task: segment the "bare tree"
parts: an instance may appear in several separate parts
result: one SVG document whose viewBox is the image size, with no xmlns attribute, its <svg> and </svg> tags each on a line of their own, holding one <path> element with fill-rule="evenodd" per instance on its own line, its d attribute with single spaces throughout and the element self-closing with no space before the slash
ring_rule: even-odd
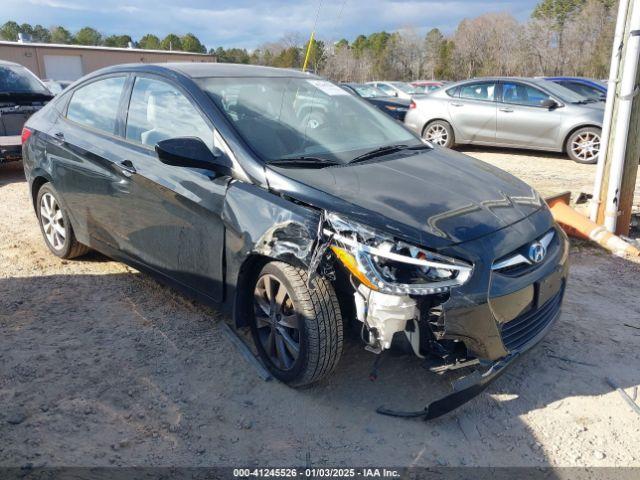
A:
<svg viewBox="0 0 640 480">
<path fill-rule="evenodd" d="M 391 68 L 394 72 L 396 78 L 403 80 L 417 80 L 422 78 L 425 60 L 424 40 L 414 28 L 407 27 L 394 34 L 388 47 L 389 63 Z"/>
</svg>

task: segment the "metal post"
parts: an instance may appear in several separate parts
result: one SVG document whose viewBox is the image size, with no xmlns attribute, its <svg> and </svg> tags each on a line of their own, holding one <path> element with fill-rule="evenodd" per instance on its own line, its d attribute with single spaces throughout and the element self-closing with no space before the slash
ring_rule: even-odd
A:
<svg viewBox="0 0 640 480">
<path fill-rule="evenodd" d="M 640 52 L 640 2 L 633 1 L 630 6 L 625 24 L 624 44 L 620 67 L 621 80 L 616 92 L 609 134 L 601 188 L 597 194 L 601 202 L 598 208 L 597 220 L 609 231 L 628 235 L 634 190 L 640 152 L 640 143 L 637 130 L 640 117 L 640 100 L 637 95 L 638 73 L 638 64 Z"/>
<path fill-rule="evenodd" d="M 614 101 L 618 84 L 618 77 L 620 65 L 622 58 L 625 29 L 627 22 L 630 0 L 620 0 L 613 43 L 611 58 L 606 101 L 601 139 L 600 151 L 597 166 L 592 199 L 590 206 L 590 219 L 595 222 L 598 220 L 598 209 L 604 200 L 604 195 L 601 194 L 606 161 L 612 122 Z"/>
</svg>

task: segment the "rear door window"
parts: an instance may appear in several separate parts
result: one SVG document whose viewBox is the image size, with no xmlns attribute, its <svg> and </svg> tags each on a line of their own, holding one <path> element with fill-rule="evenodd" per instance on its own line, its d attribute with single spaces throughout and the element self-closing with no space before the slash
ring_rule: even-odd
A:
<svg viewBox="0 0 640 480">
<path fill-rule="evenodd" d="M 459 97 L 467 99 L 489 101 L 494 101 L 496 85 L 494 82 L 480 82 L 478 83 L 471 83 L 463 85 L 459 87 L 460 90 Z"/>
<path fill-rule="evenodd" d="M 126 138 L 133 141 L 152 147 L 162 140 L 180 137 L 200 137 L 210 149 L 213 145 L 213 129 L 208 125 L 194 105 L 182 94 L 178 88 L 164 81 L 139 76 L 135 81 L 129 106 L 126 129 Z"/>
<path fill-rule="evenodd" d="M 126 77 L 112 77 L 93 82 L 76 90 L 72 95 L 67 108 L 67 118 L 77 123 L 112 134 L 114 134 L 120 101 Z"/>
</svg>

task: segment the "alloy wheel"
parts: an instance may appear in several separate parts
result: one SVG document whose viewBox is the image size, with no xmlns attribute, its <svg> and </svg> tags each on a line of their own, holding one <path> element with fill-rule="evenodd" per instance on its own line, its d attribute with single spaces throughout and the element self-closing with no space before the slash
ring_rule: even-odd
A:
<svg viewBox="0 0 640 480">
<path fill-rule="evenodd" d="M 40 205 L 40 220 L 47 240 L 52 247 L 56 250 L 61 250 L 64 246 L 66 238 L 66 231 L 63 214 L 54 196 L 48 192 L 41 196 Z"/>
<path fill-rule="evenodd" d="M 427 141 L 440 146 L 446 146 L 448 141 L 449 136 L 447 130 L 443 125 L 439 124 L 434 124 L 429 126 L 425 132 L 424 137 Z"/>
<path fill-rule="evenodd" d="M 600 148 L 600 136 L 592 132 L 585 132 L 574 137 L 571 143 L 571 148 L 574 155 L 580 160 L 584 162 L 589 162 L 597 159 Z"/>
<path fill-rule="evenodd" d="M 289 292 L 283 283 L 271 274 L 264 274 L 257 281 L 254 293 L 254 312 L 258 337 L 262 347 L 272 363 L 281 370 L 291 370 L 299 356 L 301 339 L 299 321 L 293 301 Z"/>
</svg>

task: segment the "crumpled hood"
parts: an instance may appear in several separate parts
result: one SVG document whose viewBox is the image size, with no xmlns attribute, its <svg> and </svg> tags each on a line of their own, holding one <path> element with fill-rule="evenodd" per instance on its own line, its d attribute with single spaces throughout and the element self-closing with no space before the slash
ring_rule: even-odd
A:
<svg viewBox="0 0 640 480">
<path fill-rule="evenodd" d="M 473 240 L 519 221 L 541 208 L 543 201 L 531 187 L 510 174 L 460 153 L 437 147 L 432 150 L 421 150 L 409 156 L 402 152 L 373 161 L 353 165 L 318 169 L 271 168 L 277 173 L 332 196 L 333 201 L 322 201 L 328 206 L 318 205 L 375 226 L 383 225 L 399 234 L 405 226 L 412 231 L 403 236 L 417 237 L 414 232 L 421 232 L 422 241 L 435 240 L 441 246 Z M 297 193 L 305 193 L 304 201 L 309 201 L 309 195 L 304 189 L 289 183 L 279 175 L 269 175 L 271 187 L 295 197 Z"/>
</svg>

